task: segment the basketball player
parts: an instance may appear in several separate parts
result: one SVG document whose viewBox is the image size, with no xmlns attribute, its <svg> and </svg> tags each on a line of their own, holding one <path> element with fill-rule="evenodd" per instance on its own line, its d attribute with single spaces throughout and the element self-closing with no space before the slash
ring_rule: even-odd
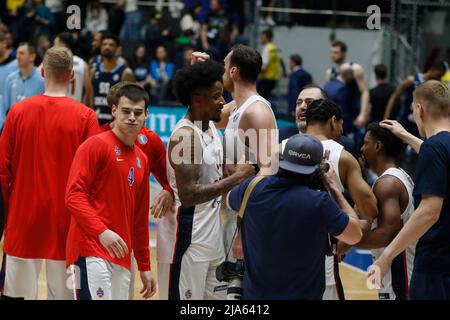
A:
<svg viewBox="0 0 450 320">
<path fill-rule="evenodd" d="M 224 88 L 231 93 L 234 100 L 223 107 L 221 119 L 217 124 L 217 128 L 225 128 L 224 147 L 228 164 L 236 164 L 245 154 L 245 159 L 257 165 L 261 174 L 268 175 L 276 173 L 278 169 L 276 159 L 270 157 L 272 150 L 276 150 L 278 144 L 276 119 L 268 101 L 258 94 L 256 87 L 256 80 L 261 70 L 262 64 L 262 57 L 255 49 L 242 45 L 236 45 L 224 59 L 225 71 L 223 78 Z M 223 217 L 225 248 L 230 247 L 236 228 L 237 213 L 225 208 L 222 213 Z M 243 255 L 240 231 L 235 238 L 233 249 L 233 258 L 243 260 Z M 196 53 L 192 60 L 208 59 L 207 55 Z M 225 169 L 233 170 L 231 165 Z"/>
<path fill-rule="evenodd" d="M 74 55 L 74 81 L 70 83 L 70 85 L 68 89 L 67 96 L 73 99 L 83 103 L 87 105 L 92 102 L 92 83 L 90 79 L 90 75 L 89 68 L 88 64 L 81 58 Z M 64 32 L 57 35 L 54 40 L 54 45 L 58 47 L 59 46 L 65 47 L 72 51 L 73 50 L 74 41 L 71 32 Z"/>
<path fill-rule="evenodd" d="M 143 151 L 135 146 L 135 141 L 139 131 L 143 127 L 147 112 L 148 96 L 144 89 L 135 83 L 123 87 L 117 91 L 118 105 L 113 105 L 112 112 L 115 119 L 112 130 L 96 135 L 82 144 L 75 155 L 69 176 L 66 194 L 66 205 L 71 215 L 71 220 L 67 243 L 67 265 L 76 265 L 73 271 L 75 297 L 79 300 L 91 299 L 98 300 L 125 300 L 129 298 L 131 250 L 134 252 L 143 285 L 141 292 L 146 300 L 156 292 L 156 284 L 150 272 L 149 234 L 148 229 L 149 185 L 148 181 L 149 171 L 147 158 Z"/>
<path fill-rule="evenodd" d="M 96 134 L 99 129 L 97 120 L 93 110 L 78 102 L 65 96 L 69 84 L 73 77 L 73 58 L 69 49 L 52 47 L 45 54 L 43 64 L 42 75 L 45 81 L 45 93 L 21 101 L 14 105 L 9 112 L 0 141 L 0 176 L 7 215 L 4 245 L 6 256 L 4 275 L 3 295 L 14 298 L 37 299 L 38 278 L 42 261 L 46 261 L 48 299 L 69 299 L 73 296 L 66 286 L 65 246 L 70 220 L 69 214 L 64 204 L 64 193 L 71 164 L 76 151 L 80 144 L 90 136 Z"/>
<path fill-rule="evenodd" d="M 112 118 L 111 111 L 108 105 L 106 97 L 110 87 L 122 80 L 131 81 L 135 81 L 135 80 L 132 70 L 128 68 L 123 64 L 119 64 L 116 55 L 117 50 L 120 45 L 118 38 L 113 34 L 104 34 L 101 46 L 101 53 L 102 59 L 101 63 L 97 64 L 95 69 L 92 74 L 92 82 L 94 94 L 93 104 L 92 104 L 97 115 L 100 126 L 113 119 Z"/>
<path fill-rule="evenodd" d="M 361 65 L 352 62 L 348 62 L 346 57 L 347 53 L 347 47 L 345 43 L 341 41 L 334 41 L 331 46 L 330 51 L 330 58 L 333 63 L 332 67 L 326 70 L 326 81 L 334 81 L 337 79 L 343 82 L 346 100 L 344 105 L 342 105 L 344 118 L 344 122 L 349 122 L 349 124 L 344 124 L 348 129 L 344 130 L 344 134 L 355 133 L 357 128 L 363 128 L 368 120 L 369 110 L 369 91 L 364 78 L 364 70 Z M 340 78 L 339 75 L 343 76 L 342 72 L 346 70 L 348 77 Z"/>
<path fill-rule="evenodd" d="M 168 146 L 167 171 L 168 178 L 175 195 L 176 213 L 165 215 L 158 225 L 158 271 L 161 299 L 177 300 L 194 299 L 225 299 L 223 292 L 214 292 L 214 287 L 221 285 L 216 278 L 215 271 L 217 267 L 225 258 L 220 221 L 221 196 L 246 179 L 254 174 L 254 167 L 249 164 L 238 165 L 234 173 L 227 177 L 223 178 L 223 148 L 221 140 L 214 123 L 221 120 L 221 111 L 224 106 L 222 77 L 224 69 L 216 62 L 208 60 L 188 66 L 178 71 L 174 78 L 174 90 L 179 101 L 189 107 L 187 115 L 179 121 L 173 132 Z"/>
<path fill-rule="evenodd" d="M 383 128 L 377 123 L 372 123 L 367 126 L 363 145 L 361 149 L 364 165 L 379 176 L 372 187 L 378 203 L 378 216 L 373 222 L 371 231 L 364 233 L 361 241 L 354 247 L 371 249 L 374 262 L 380 256 L 383 250 L 398 233 L 402 227 L 408 220 L 414 210 L 413 192 L 414 184 L 409 175 L 399 167 L 399 158 L 405 145 L 387 129 Z M 379 290 L 379 300 L 406 300 L 408 296 L 409 286 L 412 272 L 415 249 L 415 242 L 406 248 L 407 249 L 394 259 L 391 269 L 383 279 L 385 286 Z"/>
<path fill-rule="evenodd" d="M 167 180 L 166 169 L 166 150 L 164 144 L 158 135 L 150 129 L 143 127 L 139 132 L 135 143 L 147 156 L 149 164 L 149 172 L 154 175 L 157 181 L 159 182 L 163 189 L 155 198 L 151 207 L 151 213 L 155 218 L 159 218 L 165 215 L 170 210 L 173 205 L 173 192 Z M 115 104 L 117 107 L 118 101 L 116 95 L 119 89 L 135 82 L 126 81 L 122 81 L 112 86 L 107 95 L 107 102 L 111 109 Z M 133 252 L 132 255 L 131 263 L 130 290 L 130 300 L 133 300 L 134 296 L 134 281 L 135 277 L 134 270 L 134 265 Z M 115 124 L 115 118 L 100 127 L 100 131 L 103 132 L 111 130 Z"/>
<path fill-rule="evenodd" d="M 450 198 L 450 125 L 448 116 L 450 108 L 450 90 L 442 83 L 435 80 L 429 80 L 418 86 L 413 93 L 413 116 L 422 137 L 426 138 L 425 142 L 421 143 L 397 123 L 387 120 L 384 125 L 390 129 L 405 142 L 412 141 L 412 147 L 419 153 L 418 158 L 414 191 L 416 209 L 412 214 L 409 220 L 394 239 L 385 249 L 381 255 L 369 269 L 369 281 L 381 288 L 381 281 L 390 269 L 394 258 L 412 244 L 418 240 L 415 257 L 410 290 L 410 299 L 423 299 L 446 300 L 450 299 L 450 277 L 448 271 L 450 267 L 450 208 L 448 202 Z"/>
<path fill-rule="evenodd" d="M 324 158 L 333 168 L 336 173 L 337 183 L 342 193 L 346 187 L 348 189 L 353 200 L 358 208 L 359 213 L 367 219 L 371 220 L 377 216 L 377 207 L 375 197 L 367 184 L 362 177 L 360 167 L 357 161 L 343 146 L 336 142 L 342 136 L 342 124 L 343 120 L 342 112 L 338 106 L 330 100 L 319 99 L 311 101 L 302 116 L 298 117 L 297 123 L 300 129 L 305 124 L 300 122 L 306 121 L 306 133 L 316 137 L 322 142 L 324 149 Z M 341 281 L 339 275 L 338 261 L 337 256 L 326 256 L 326 289 L 324 293 L 324 300 L 333 300 L 344 299 L 344 294 Z M 287 141 L 287 140 L 282 141 L 282 151 Z"/>
<path fill-rule="evenodd" d="M 173 192 L 167 180 L 166 169 L 166 150 L 163 142 L 157 134 L 144 126 L 138 133 L 135 143 L 147 156 L 149 164 L 149 170 L 151 174 L 153 174 L 163 189 L 154 200 L 154 202 L 151 208 L 151 213 L 155 218 L 159 218 L 163 217 L 173 204 Z M 108 105 L 112 108 L 113 104 L 117 106 L 118 100 L 116 96 L 121 87 L 135 83 L 128 81 L 122 81 L 112 86 L 107 95 Z M 113 129 L 115 124 L 115 119 L 99 127 L 101 132 L 107 131 Z"/>
</svg>

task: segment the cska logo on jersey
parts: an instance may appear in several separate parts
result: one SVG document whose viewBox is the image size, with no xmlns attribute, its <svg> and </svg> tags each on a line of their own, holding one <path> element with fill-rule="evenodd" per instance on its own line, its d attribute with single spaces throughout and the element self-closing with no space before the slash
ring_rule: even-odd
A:
<svg viewBox="0 0 450 320">
<path fill-rule="evenodd" d="M 128 181 L 130 188 L 133 185 L 134 181 L 134 167 L 131 167 L 129 171 L 128 177 Z"/>
<path fill-rule="evenodd" d="M 115 146 L 114 151 L 116 155 L 121 155 L 121 151 L 119 147 L 117 146 Z"/>
<path fill-rule="evenodd" d="M 148 141 L 147 137 L 145 135 L 141 134 L 139 134 L 137 138 L 138 142 L 143 145 L 145 145 Z"/>
</svg>

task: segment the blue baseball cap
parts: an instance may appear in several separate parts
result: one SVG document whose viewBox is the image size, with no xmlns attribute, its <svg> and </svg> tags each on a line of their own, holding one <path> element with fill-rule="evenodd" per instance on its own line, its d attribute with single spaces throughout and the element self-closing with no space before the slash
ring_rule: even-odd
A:
<svg viewBox="0 0 450 320">
<path fill-rule="evenodd" d="M 311 174 L 318 168 L 323 158 L 323 146 L 319 139 L 310 135 L 302 134 L 297 134 L 288 139 L 285 145 L 282 155 L 282 159 L 279 164 L 282 169 L 288 171 L 306 175 Z"/>
</svg>

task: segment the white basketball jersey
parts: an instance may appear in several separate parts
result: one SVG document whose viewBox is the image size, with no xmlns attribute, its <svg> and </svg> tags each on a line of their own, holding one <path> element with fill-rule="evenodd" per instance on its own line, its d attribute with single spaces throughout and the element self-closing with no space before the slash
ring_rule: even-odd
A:
<svg viewBox="0 0 450 320">
<path fill-rule="evenodd" d="M 406 280 L 408 289 L 413 269 L 413 265 L 415 253 L 416 242 L 406 248 L 407 249 L 395 258 L 390 270 L 383 279 L 384 288 L 378 291 L 380 299 L 395 300 L 396 297 L 393 285 L 399 287 L 405 287 Z M 399 179 L 405 187 L 407 191 L 409 200 L 406 208 L 402 214 L 401 213 L 402 226 L 408 221 L 414 211 L 414 205 L 413 194 L 414 184 L 410 176 L 400 168 L 389 168 L 374 182 L 373 186 L 375 186 L 378 180 L 385 175 L 390 175 Z M 371 249 L 373 261 L 379 258 L 383 252 L 384 248 Z M 372 225 L 372 229 L 377 228 L 377 219 L 374 219 Z"/>
<path fill-rule="evenodd" d="M 338 185 L 341 192 L 344 192 L 344 188 L 340 178 L 339 169 L 339 162 L 343 148 L 342 145 L 333 140 L 323 140 L 322 143 L 324 151 L 324 160 L 331 165 L 336 174 L 336 180 Z M 334 275 L 334 256 L 326 256 L 325 265 L 326 285 L 333 285 L 336 283 Z"/>
<path fill-rule="evenodd" d="M 235 162 L 240 161 L 245 154 L 245 159 L 253 163 L 257 163 L 257 157 L 256 152 L 245 145 L 245 139 L 244 132 L 239 130 L 240 120 L 245 112 L 254 102 L 259 101 L 263 102 L 271 112 L 275 126 L 276 132 L 278 132 L 276 125 L 276 120 L 273 111 L 269 102 L 261 96 L 257 95 L 253 95 L 246 100 L 239 108 L 237 107 L 231 112 L 227 126 L 224 135 L 224 140 L 226 153 L 226 157 Z M 248 132 L 248 136 L 250 137 L 252 133 Z"/>
<path fill-rule="evenodd" d="M 168 213 L 158 222 L 157 243 L 157 251 L 158 261 L 164 263 L 173 263 L 174 257 L 176 250 L 180 250 L 180 246 L 184 245 L 188 247 L 194 261 L 198 262 L 203 261 L 210 261 L 224 257 L 224 252 L 219 212 L 221 207 L 221 197 L 216 198 L 204 203 L 188 208 L 182 206 L 178 193 L 177 183 L 175 177 L 175 172 L 169 161 L 169 154 L 167 154 L 167 177 L 170 185 L 174 192 L 175 198 L 175 212 Z M 204 185 L 213 183 L 221 179 L 223 175 L 222 167 L 223 161 L 223 149 L 221 139 L 212 121 L 209 122 L 209 128 L 205 133 L 188 119 L 182 119 L 178 123 L 173 131 L 172 136 L 179 129 L 183 127 L 189 127 L 194 129 L 194 131 L 199 137 L 201 144 L 203 158 L 200 167 L 200 174 L 197 183 Z"/>
<path fill-rule="evenodd" d="M 67 96 L 82 103 L 83 96 L 84 82 L 86 63 L 84 60 L 77 56 L 73 56 L 73 61 L 74 79 L 71 83 L 70 81 L 67 92 Z"/>
</svg>

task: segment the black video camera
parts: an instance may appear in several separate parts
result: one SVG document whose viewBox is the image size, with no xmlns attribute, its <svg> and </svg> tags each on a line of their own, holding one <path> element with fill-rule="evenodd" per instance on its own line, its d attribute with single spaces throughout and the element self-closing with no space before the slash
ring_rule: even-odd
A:
<svg viewBox="0 0 450 320">
<path fill-rule="evenodd" d="M 243 260 L 238 260 L 235 262 L 225 261 L 219 265 L 216 269 L 216 277 L 218 281 L 224 282 L 228 282 L 227 291 L 227 300 L 240 300 L 242 296 L 242 282 L 244 274 L 245 269 Z"/>
</svg>

